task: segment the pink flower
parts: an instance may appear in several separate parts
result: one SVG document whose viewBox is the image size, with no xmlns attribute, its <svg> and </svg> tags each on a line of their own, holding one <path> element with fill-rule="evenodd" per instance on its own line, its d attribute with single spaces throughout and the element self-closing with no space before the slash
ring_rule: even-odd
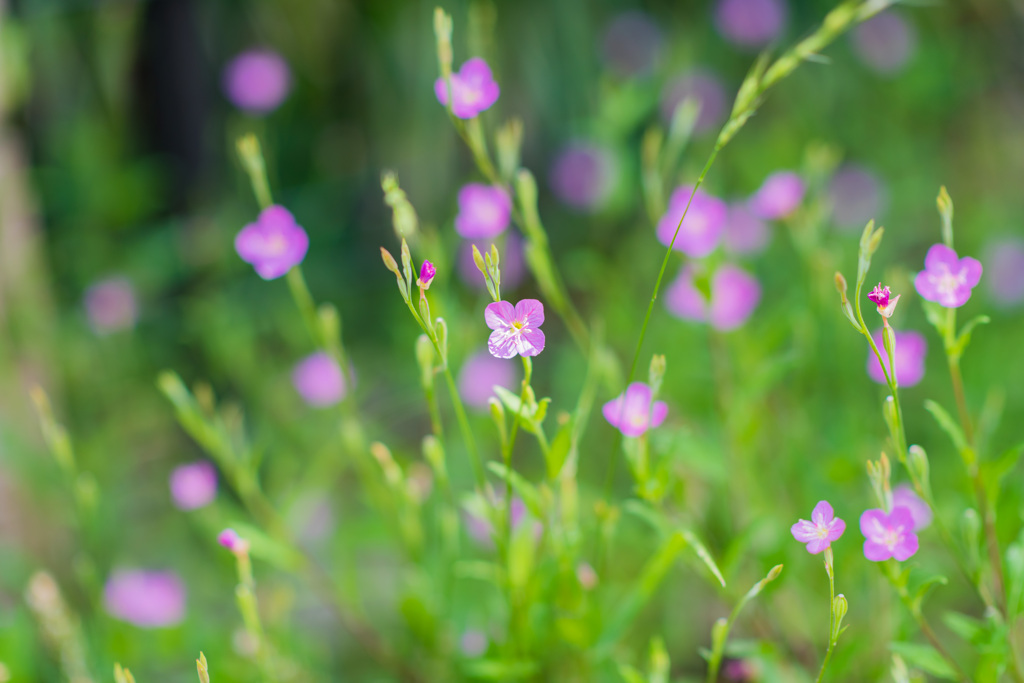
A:
<svg viewBox="0 0 1024 683">
<path fill-rule="evenodd" d="M 828 194 L 831 202 L 833 219 L 837 227 L 843 230 L 862 230 L 869 219 L 880 219 L 887 202 L 885 190 L 879 177 L 867 168 L 856 164 L 847 164 L 838 170 L 830 182 Z"/>
<path fill-rule="evenodd" d="M 807 551 L 812 554 L 818 554 L 830 547 L 831 542 L 838 540 L 845 531 L 846 526 L 843 520 L 834 516 L 833 508 L 828 502 L 823 500 L 817 503 L 812 512 L 811 521 L 801 519 L 791 527 L 791 533 L 797 541 L 807 544 Z"/>
<path fill-rule="evenodd" d="M 217 537 L 218 543 L 232 552 L 238 554 L 247 553 L 250 548 L 250 543 L 239 535 L 236 531 L 230 528 L 226 528 Z"/>
<path fill-rule="evenodd" d="M 925 270 L 918 273 L 915 279 L 915 288 L 923 298 L 938 303 L 945 308 L 957 308 L 963 305 L 969 300 L 972 290 L 978 283 L 982 274 L 982 264 L 972 257 L 959 258 L 953 249 L 943 244 L 935 244 L 928 251 L 925 261 Z"/>
<path fill-rule="evenodd" d="M 519 355 L 526 356 L 535 356 L 543 351 L 545 344 L 545 334 L 539 329 L 544 321 L 543 303 L 535 299 L 523 299 L 514 306 L 506 301 L 493 302 L 485 308 L 485 323 L 493 331 L 488 340 L 488 349 L 494 357 L 506 359 Z"/>
<path fill-rule="evenodd" d="M 344 376 L 340 366 L 331 355 L 320 350 L 308 356 L 296 365 L 292 374 L 292 381 L 296 390 L 307 404 L 314 407 L 325 407 L 337 404 L 345 396 L 346 390 Z"/>
<path fill-rule="evenodd" d="M 575 209 L 582 211 L 596 211 L 606 203 L 615 181 L 615 165 L 610 153 L 604 148 L 579 142 L 568 145 L 560 152 L 551 169 L 550 178 L 551 189 L 562 202 Z"/>
<path fill-rule="evenodd" d="M 237 107 L 254 114 L 266 114 L 277 108 L 287 96 L 291 85 L 290 71 L 286 62 L 277 52 L 265 49 L 252 49 L 239 54 L 225 68 L 223 74 L 223 88 L 229 100 Z"/>
<path fill-rule="evenodd" d="M 726 264 L 716 270 L 710 281 L 710 302 L 695 286 L 696 268 L 688 263 L 666 292 L 666 306 L 671 314 L 686 320 L 707 321 L 715 328 L 722 331 L 732 330 L 743 325 L 756 308 L 761 297 L 761 288 L 756 278 L 737 266 Z"/>
<path fill-rule="evenodd" d="M 869 299 L 876 304 L 877 310 L 880 315 L 887 319 L 891 317 L 901 295 L 894 297 L 891 296 L 891 291 L 888 286 L 882 287 L 880 282 L 868 295 Z"/>
<path fill-rule="evenodd" d="M 1024 302 L 1024 240 L 1017 238 L 1003 238 L 992 243 L 986 248 L 987 282 L 993 299 L 1001 306 L 1010 307 Z"/>
<path fill-rule="evenodd" d="M 893 558 L 904 562 L 918 551 L 918 538 L 914 532 L 915 524 L 910 508 L 896 505 L 888 516 L 882 509 L 870 509 L 865 511 L 860 518 L 860 529 L 865 538 L 864 553 L 867 560 L 878 562 Z"/>
<path fill-rule="evenodd" d="M 916 34 L 912 25 L 899 13 L 892 11 L 886 11 L 855 27 L 851 35 L 854 51 L 862 63 L 880 74 L 891 75 L 899 72 L 906 66 L 916 47 Z"/>
<path fill-rule="evenodd" d="M 640 382 L 634 382 L 629 385 L 624 393 L 603 405 L 602 411 L 605 419 L 626 437 L 639 437 L 649 429 L 659 427 L 667 417 L 668 405 L 662 401 L 652 402 L 653 397 L 651 388 L 647 384 Z"/>
<path fill-rule="evenodd" d="M 204 507 L 209 504 L 215 499 L 217 491 L 217 475 L 216 468 L 210 463 L 203 460 L 179 466 L 172 471 L 169 482 L 173 502 L 181 510 L 192 510 Z"/>
<path fill-rule="evenodd" d="M 293 267 L 301 263 L 308 249 L 309 241 L 306 232 L 298 225 L 290 212 L 282 206 L 274 205 L 263 210 L 255 223 L 247 224 L 235 237 L 235 249 L 243 260 L 253 265 L 258 275 L 266 280 L 275 279 L 284 275 Z"/>
<path fill-rule="evenodd" d="M 673 248 L 695 258 L 707 256 L 715 249 L 725 228 L 727 217 L 727 206 L 725 202 L 698 189 L 690 202 L 693 186 L 683 186 L 676 189 L 670 197 L 668 209 L 657 225 L 657 236 L 660 242 L 667 246 L 671 243 L 688 202 L 689 207 L 674 243 Z"/>
<path fill-rule="evenodd" d="M 899 386 L 910 387 L 919 383 L 923 377 L 925 370 L 925 361 L 927 350 L 927 343 L 925 337 L 917 332 L 911 331 L 904 332 L 894 331 L 895 373 Z M 868 373 L 871 379 L 880 384 L 886 384 L 885 375 L 879 362 L 873 351 L 869 348 L 867 366 Z M 885 364 L 885 372 L 889 371 L 889 358 L 884 346 L 883 331 L 879 329 L 873 332 L 872 337 Z"/>
<path fill-rule="evenodd" d="M 458 259 L 458 271 L 461 278 L 466 284 L 481 289 L 485 289 L 485 281 L 473 259 L 472 248 L 474 243 L 483 255 L 490 250 L 491 244 L 496 244 L 500 255 L 501 287 L 505 290 L 511 290 L 518 286 L 522 280 L 525 268 L 523 240 L 513 231 L 507 231 L 501 240 L 482 240 L 464 241 L 459 248 Z"/>
<path fill-rule="evenodd" d="M 104 586 L 103 601 L 106 611 L 115 618 L 143 628 L 169 627 L 179 624 L 184 618 L 186 593 L 184 585 L 176 573 L 169 571 L 125 570 L 114 571 Z"/>
<path fill-rule="evenodd" d="M 428 289 L 432 281 L 436 274 L 436 267 L 429 261 L 424 261 L 421 267 L 420 273 L 417 282 L 418 286 L 425 290 Z"/>
<path fill-rule="evenodd" d="M 912 488 L 906 485 L 900 485 L 895 488 L 892 493 L 893 507 L 904 507 L 909 510 L 913 519 L 913 530 L 916 532 L 928 527 L 932 523 L 933 514 L 931 509 L 926 502 L 917 495 Z"/>
<path fill-rule="evenodd" d="M 801 204 L 805 191 L 805 184 L 798 174 L 788 171 L 781 171 L 769 175 L 751 199 L 750 204 L 751 210 L 758 216 L 765 219 L 779 219 L 788 216 Z"/>
<path fill-rule="evenodd" d="M 457 232 L 466 239 L 491 239 L 505 231 L 509 224 L 512 207 L 511 199 L 504 189 L 484 184 L 471 183 L 462 187 L 458 194 L 459 211 L 455 219 L 454 225 Z"/>
<path fill-rule="evenodd" d="M 660 108 L 662 117 L 665 122 L 671 122 L 676 108 L 686 99 L 694 100 L 700 107 L 694 129 L 697 134 L 713 131 L 725 118 L 730 105 L 725 89 L 718 77 L 710 70 L 698 68 L 679 77 L 669 83 L 663 93 Z"/>
<path fill-rule="evenodd" d="M 643 12 L 632 10 L 621 13 L 613 18 L 605 31 L 603 43 L 603 54 L 606 62 L 613 71 L 622 76 L 641 76 L 649 74 L 658 62 L 663 42 L 662 32 L 655 21 Z"/>
<path fill-rule="evenodd" d="M 787 7 L 783 0 L 720 0 L 715 9 L 715 22 L 718 29 L 727 40 L 736 45 L 746 48 L 759 48 L 770 42 L 780 34 L 785 24 L 787 15 Z"/>
<path fill-rule="evenodd" d="M 491 107 L 498 99 L 500 90 L 487 63 L 482 58 L 474 57 L 465 62 L 459 71 L 451 73 L 452 111 L 456 117 L 464 119 L 473 118 Z M 435 82 L 435 94 L 442 105 L 448 105 L 448 88 L 445 79 L 439 77 Z"/>
<path fill-rule="evenodd" d="M 484 410 L 488 409 L 489 399 L 495 394 L 494 387 L 499 386 L 511 390 L 516 384 L 516 373 L 514 364 L 509 364 L 485 351 L 481 351 L 469 357 L 459 373 L 458 380 L 459 393 L 467 405 L 478 410 Z"/>
<path fill-rule="evenodd" d="M 124 277 L 111 277 L 94 283 L 85 291 L 84 304 L 89 323 L 96 334 L 103 335 L 132 328 L 137 321 L 138 311 L 135 290 L 130 280 Z"/>
<path fill-rule="evenodd" d="M 723 244 L 726 250 L 735 254 L 746 254 L 757 253 L 763 250 L 769 240 L 770 234 L 768 225 L 750 210 L 745 203 L 738 202 L 729 205 L 726 223 L 723 235 Z"/>
</svg>

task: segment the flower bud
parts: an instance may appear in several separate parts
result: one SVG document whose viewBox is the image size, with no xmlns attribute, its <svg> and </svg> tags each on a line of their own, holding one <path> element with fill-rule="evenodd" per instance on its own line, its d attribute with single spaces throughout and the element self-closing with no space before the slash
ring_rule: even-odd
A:
<svg viewBox="0 0 1024 683">
<path fill-rule="evenodd" d="M 832 605 L 833 621 L 833 630 L 831 634 L 831 639 L 833 643 L 837 640 L 841 630 L 842 621 L 848 611 L 848 602 L 843 594 L 839 594 L 835 598 Z"/>
<path fill-rule="evenodd" d="M 210 683 L 207 661 L 204 654 L 201 651 L 199 659 L 196 660 L 198 675 L 200 683 Z"/>
<path fill-rule="evenodd" d="M 217 539 L 220 544 L 236 555 L 243 555 L 248 553 L 250 548 L 250 542 L 238 535 L 236 531 L 228 527 L 220 533 Z"/>
<path fill-rule="evenodd" d="M 923 490 L 930 499 L 929 468 L 929 462 L 928 457 L 923 448 L 918 445 L 912 445 L 908 450 L 908 467 L 913 474 L 915 479 L 920 482 Z"/>
<path fill-rule="evenodd" d="M 422 264 L 417 284 L 420 288 L 425 290 L 428 289 L 436 273 L 436 269 L 432 263 L 429 260 L 425 260 Z"/>
</svg>

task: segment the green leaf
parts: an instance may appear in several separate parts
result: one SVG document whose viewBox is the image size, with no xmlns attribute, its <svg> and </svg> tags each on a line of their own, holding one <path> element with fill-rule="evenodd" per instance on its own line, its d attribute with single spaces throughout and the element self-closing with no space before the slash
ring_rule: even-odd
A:
<svg viewBox="0 0 1024 683">
<path fill-rule="evenodd" d="M 928 321 L 937 331 L 943 339 L 947 339 L 947 331 L 949 319 L 946 309 L 935 302 L 922 299 L 922 307 Z"/>
<path fill-rule="evenodd" d="M 921 644 L 905 642 L 892 642 L 889 646 L 890 650 L 899 655 L 912 665 L 940 678 L 951 680 L 957 680 L 957 675 L 952 668 L 932 646 Z"/>
<path fill-rule="evenodd" d="M 951 356 L 960 357 L 970 342 L 972 332 L 979 324 L 989 324 L 990 318 L 984 315 L 979 315 L 964 325 L 952 346 L 949 350 Z"/>
<path fill-rule="evenodd" d="M 913 599 L 912 605 L 914 610 L 919 611 L 924 599 L 931 590 L 938 585 L 947 585 L 949 580 L 945 577 L 940 575 L 935 575 L 925 580 L 918 588 Z"/>
<path fill-rule="evenodd" d="M 491 461 L 487 467 L 504 481 L 508 482 L 534 516 L 540 520 L 544 520 L 546 516 L 543 498 L 539 490 L 532 484 L 513 470 L 508 470 L 503 464 Z"/>
<path fill-rule="evenodd" d="M 986 629 L 984 622 L 960 613 L 954 612 L 947 612 L 943 615 L 942 619 L 948 628 L 969 643 L 976 643 L 980 641 L 984 635 Z"/>
<path fill-rule="evenodd" d="M 682 530 L 681 533 L 693 548 L 697 556 L 711 572 L 723 588 L 726 586 L 726 582 L 720 570 L 704 544 L 700 540 L 691 530 Z"/>
<path fill-rule="evenodd" d="M 994 460 L 981 463 L 981 476 L 986 485 L 989 500 L 994 509 L 999 497 L 1002 480 L 1017 467 L 1021 457 L 1024 453 L 1024 442 L 1010 448 Z"/>
<path fill-rule="evenodd" d="M 572 436 L 575 420 L 570 418 L 561 427 L 552 440 L 546 458 L 547 472 L 549 479 L 555 480 L 561 473 L 570 450 L 572 443 Z"/>
<path fill-rule="evenodd" d="M 934 401 L 926 399 L 924 406 L 932 415 L 942 430 L 949 436 L 964 462 L 968 467 L 972 466 L 975 460 L 975 454 L 968 444 L 963 432 L 959 426 L 944 408 Z"/>
</svg>

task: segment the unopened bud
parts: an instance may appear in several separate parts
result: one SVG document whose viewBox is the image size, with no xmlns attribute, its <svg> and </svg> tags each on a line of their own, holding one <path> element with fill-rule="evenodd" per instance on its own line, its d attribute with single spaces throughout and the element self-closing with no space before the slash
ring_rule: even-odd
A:
<svg viewBox="0 0 1024 683">
<path fill-rule="evenodd" d="M 920 482 L 923 489 L 930 499 L 929 468 L 930 470 L 928 457 L 923 448 L 918 445 L 912 445 L 908 450 L 908 467 L 914 475 L 916 481 Z"/>
<path fill-rule="evenodd" d="M 832 605 L 832 611 L 834 616 L 833 621 L 833 630 L 831 634 L 831 639 L 833 643 L 837 640 L 841 630 L 842 621 L 848 611 L 848 602 L 843 594 L 839 594 L 835 598 Z"/>
<path fill-rule="evenodd" d="M 249 541 L 243 538 L 233 529 L 227 528 L 218 535 L 218 543 L 232 552 L 237 555 L 243 555 L 248 553 L 250 549 L 250 545 Z"/>
<path fill-rule="evenodd" d="M 436 270 L 434 266 L 429 260 L 425 260 L 421 267 L 419 277 L 417 280 L 417 284 L 420 288 L 425 290 L 428 289 L 436 273 Z"/>
<path fill-rule="evenodd" d="M 207 661 L 204 654 L 201 651 L 199 659 L 196 660 L 198 674 L 200 683 L 210 683 Z"/>
</svg>

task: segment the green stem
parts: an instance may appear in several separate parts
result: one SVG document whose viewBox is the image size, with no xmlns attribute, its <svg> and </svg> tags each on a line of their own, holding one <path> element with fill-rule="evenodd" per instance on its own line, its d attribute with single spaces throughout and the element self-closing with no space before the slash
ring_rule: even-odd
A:
<svg viewBox="0 0 1024 683">
<path fill-rule="evenodd" d="M 826 548 L 827 555 L 825 559 L 830 588 L 830 600 L 829 604 L 830 618 L 828 645 L 824 659 L 816 681 L 820 683 L 824 680 L 824 675 L 828 665 L 834 648 L 837 641 L 836 624 L 834 577 L 834 564 L 832 556 L 831 548 Z M 836 637 L 832 637 L 834 633 Z"/>
</svg>

